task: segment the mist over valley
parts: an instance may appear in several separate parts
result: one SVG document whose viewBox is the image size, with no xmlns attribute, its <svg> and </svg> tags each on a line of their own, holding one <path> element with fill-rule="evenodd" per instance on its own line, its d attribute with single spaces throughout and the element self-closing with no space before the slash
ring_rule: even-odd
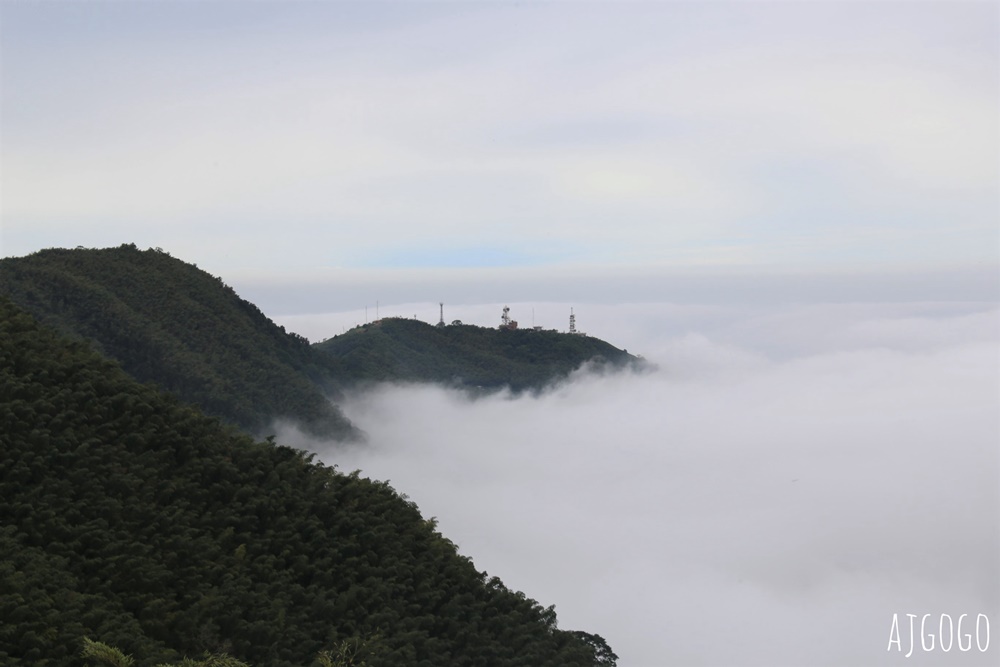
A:
<svg viewBox="0 0 1000 667">
<path fill-rule="evenodd" d="M 561 619 L 578 626 L 601 627 L 625 665 L 894 664 L 901 656 L 885 651 L 893 615 L 925 609 L 994 614 L 999 604 L 1000 498 L 997 491 L 1000 312 L 990 303 L 910 303 L 746 307 L 655 304 L 577 307 L 593 330 L 618 332 L 616 342 L 656 363 L 655 372 L 593 375 L 584 369 L 535 397 L 501 394 L 471 400 L 462 392 L 438 386 L 387 384 L 350 397 L 342 404 L 345 414 L 370 436 L 370 446 L 343 450 L 298 440 L 325 460 L 389 482 L 412 498 L 478 566 L 536 594 L 541 602 L 560 601 Z M 954 655 L 922 654 L 914 664 L 954 664 Z M 988 654 L 962 654 L 963 664 L 991 664 L 994 648 Z M 333 315 L 295 318 L 298 325 L 334 321 Z M 552 304 L 545 310 L 568 312 L 568 305 Z"/>
</svg>

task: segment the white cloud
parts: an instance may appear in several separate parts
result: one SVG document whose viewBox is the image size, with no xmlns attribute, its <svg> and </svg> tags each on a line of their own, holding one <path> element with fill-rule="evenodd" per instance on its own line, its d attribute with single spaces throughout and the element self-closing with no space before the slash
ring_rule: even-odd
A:
<svg viewBox="0 0 1000 667">
<path fill-rule="evenodd" d="M 386 387 L 349 401 L 346 412 L 372 436 L 369 449 L 324 452 L 324 460 L 386 480 L 410 496 L 476 564 L 545 604 L 556 604 L 562 626 L 601 633 L 628 665 L 896 664 L 902 657 L 886 650 L 893 613 L 989 614 L 993 628 L 1000 627 L 1000 371 L 998 313 L 994 304 L 869 304 L 771 308 L 646 306 L 646 338 L 661 369 L 654 375 L 583 376 L 538 398 L 496 397 L 471 403 L 456 393 L 433 387 Z M 995 664 L 995 641 L 988 654 L 921 654 L 919 640 L 912 664 Z M 623 306 L 590 313 L 592 326 L 633 318 L 637 310 Z"/>
</svg>

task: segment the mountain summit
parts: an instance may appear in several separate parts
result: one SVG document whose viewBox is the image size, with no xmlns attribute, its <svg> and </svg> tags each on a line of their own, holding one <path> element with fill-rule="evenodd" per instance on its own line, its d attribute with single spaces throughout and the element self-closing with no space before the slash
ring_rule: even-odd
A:
<svg viewBox="0 0 1000 667">
<path fill-rule="evenodd" d="M 141 382 L 153 382 L 207 412 L 256 435 L 264 435 L 275 419 L 292 419 L 313 436 L 340 439 L 357 439 L 361 434 L 326 397 L 336 387 L 330 358 L 316 353 L 304 337 L 285 331 L 219 279 L 160 250 L 141 251 L 131 244 L 109 249 L 44 250 L 25 257 L 0 260 L 0 292 L 54 329 L 91 341 L 98 351 L 120 363 L 126 372 Z"/>
<path fill-rule="evenodd" d="M 336 360 L 339 377 L 353 382 L 382 381 L 433 382 L 468 388 L 490 390 L 508 387 L 513 391 L 538 390 L 567 376 L 587 362 L 597 367 L 619 368 L 640 365 L 639 359 L 599 339 L 583 335 L 562 333 L 551 330 L 520 329 L 508 327 L 488 328 L 458 323 L 434 326 L 415 319 L 386 318 L 354 329 L 313 346 Z"/>
<path fill-rule="evenodd" d="M 159 249 L 139 250 L 133 243 L 106 249 L 47 249 L 25 257 L 0 259 L 0 293 L 52 328 L 90 342 L 100 353 L 119 362 L 127 373 L 140 382 L 152 382 L 204 411 L 259 437 L 267 434 L 278 419 L 293 422 L 313 437 L 345 441 L 364 438 L 335 405 L 342 392 L 354 386 L 377 382 L 433 382 L 485 392 L 507 387 L 514 391 L 539 390 L 588 363 L 597 368 L 638 367 L 641 360 L 597 338 L 548 330 L 519 329 L 508 321 L 498 329 L 459 324 L 433 326 L 417 320 L 387 317 L 316 344 L 277 325 L 220 279 Z"/>
</svg>

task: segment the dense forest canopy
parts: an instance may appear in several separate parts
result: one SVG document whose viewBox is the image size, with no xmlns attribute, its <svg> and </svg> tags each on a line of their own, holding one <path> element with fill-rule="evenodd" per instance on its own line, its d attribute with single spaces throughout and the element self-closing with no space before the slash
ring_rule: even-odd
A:
<svg viewBox="0 0 1000 667">
<path fill-rule="evenodd" d="M 83 665 L 84 637 L 133 656 L 137 665 L 174 664 L 209 653 L 224 654 L 253 665 L 283 667 L 319 664 L 320 656 L 346 646 L 364 647 L 370 666 L 505 665 L 614 665 L 614 655 L 600 636 L 558 629 L 554 607 L 545 607 L 475 568 L 415 505 L 388 485 L 318 464 L 301 451 L 249 437 L 148 384 L 140 384 L 85 343 L 64 337 L 0 296 L 0 638 L 0 663 L 6 666 Z"/>
<path fill-rule="evenodd" d="M 382 381 L 435 382 L 487 390 L 508 386 L 513 390 L 540 389 L 590 361 L 601 367 L 639 366 L 638 359 L 596 338 L 547 331 L 503 330 L 456 324 L 439 328 L 415 320 L 383 319 L 314 345 L 274 323 L 221 280 L 158 249 L 141 250 L 130 244 L 108 249 L 48 249 L 25 257 L 0 259 L 0 292 L 50 327 L 90 342 L 96 350 L 116 361 L 137 381 L 154 383 L 200 409 L 260 438 L 270 433 L 276 420 L 292 421 L 314 437 L 339 440 L 363 440 L 363 434 L 343 416 L 336 404 L 343 391 L 358 384 Z"/>
<path fill-rule="evenodd" d="M 324 395 L 335 389 L 334 373 L 328 358 L 315 353 L 305 338 L 285 331 L 219 279 L 158 249 L 141 251 L 131 244 L 109 249 L 44 250 L 25 257 L 0 260 L 0 292 L 53 328 L 91 341 L 101 353 L 120 362 L 124 369 L 140 382 L 152 381 L 204 410 L 254 434 L 263 435 L 277 417 L 291 419 L 315 436 L 349 440 L 361 435 Z"/>
<path fill-rule="evenodd" d="M 313 345 L 336 360 L 339 377 L 355 382 L 386 381 L 434 382 L 476 388 L 494 389 L 506 386 L 515 391 L 539 389 L 567 375 L 587 362 L 610 367 L 639 366 L 639 359 L 599 339 L 547 330 L 489 328 L 459 324 L 435 326 L 413 319 L 387 318 L 352 329 L 344 334 Z"/>
</svg>

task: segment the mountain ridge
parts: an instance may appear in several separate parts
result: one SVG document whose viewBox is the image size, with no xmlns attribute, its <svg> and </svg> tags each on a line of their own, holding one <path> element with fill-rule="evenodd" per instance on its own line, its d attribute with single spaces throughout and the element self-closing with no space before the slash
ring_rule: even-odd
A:
<svg viewBox="0 0 1000 667">
<path fill-rule="evenodd" d="M 597 338 L 548 330 L 489 328 L 458 324 L 434 326 L 415 320 L 388 317 L 314 344 L 280 326 L 218 278 L 157 248 L 140 250 L 132 243 L 110 249 L 46 249 L 24 257 L 0 259 L 0 292 L 49 326 L 87 341 L 140 382 L 151 382 L 254 436 L 264 437 L 280 422 L 297 424 L 310 437 L 338 441 L 362 441 L 365 435 L 343 415 L 336 403 L 352 387 L 379 382 L 434 382 L 478 392 L 508 387 L 513 391 L 539 391 L 587 363 L 600 368 L 640 368 L 641 360 Z"/>
<path fill-rule="evenodd" d="M 545 607 L 481 571 L 391 486 L 313 462 L 313 455 L 271 442 L 259 442 L 148 384 L 140 384 L 86 342 L 58 333 L 0 295 L 0 619 L 0 663 L 13 667 L 47 665 L 84 666 L 80 648 L 86 636 L 135 656 L 139 667 L 150 667 L 206 652 L 230 654 L 253 665 L 273 667 L 314 666 L 321 651 L 339 646 L 363 646 L 372 662 L 383 667 L 493 666 L 584 667 L 614 664 L 615 657 L 601 636 L 559 629 L 554 607 Z"/>
<path fill-rule="evenodd" d="M 275 419 L 292 418 L 313 436 L 344 440 L 361 440 L 361 434 L 327 397 L 337 386 L 328 360 L 315 354 L 304 337 L 285 331 L 219 279 L 158 249 L 140 251 L 133 243 L 106 249 L 47 249 L 22 258 L 0 259 L 0 291 L 49 326 L 91 342 L 99 352 L 120 362 L 127 372 L 141 382 L 150 381 L 253 435 L 264 435 Z"/>
<path fill-rule="evenodd" d="M 547 386 L 564 378 L 587 362 L 598 367 L 635 369 L 642 366 L 642 360 L 597 338 L 548 330 L 483 327 L 458 323 L 434 326 L 415 319 L 385 318 L 352 329 L 335 337 L 313 344 L 314 348 L 334 357 L 343 377 L 358 383 L 383 381 L 404 382 L 433 382 L 470 389 L 495 390 L 506 387 L 515 392 L 543 390 Z"/>
</svg>

